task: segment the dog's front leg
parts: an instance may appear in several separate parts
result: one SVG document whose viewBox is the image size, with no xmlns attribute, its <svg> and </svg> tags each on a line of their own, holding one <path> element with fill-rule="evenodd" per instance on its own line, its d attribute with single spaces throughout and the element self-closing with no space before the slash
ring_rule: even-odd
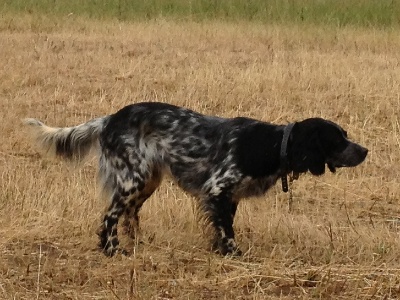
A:
<svg viewBox="0 0 400 300">
<path fill-rule="evenodd" d="M 235 210 L 236 212 L 237 203 L 232 201 L 232 199 L 229 193 L 222 193 L 217 196 L 213 196 L 208 198 L 204 204 L 205 206 L 206 212 L 210 219 L 212 225 L 215 231 L 215 240 L 213 244 L 213 249 L 223 255 L 234 255 L 238 256 L 242 255 L 242 251 L 238 248 L 234 238 L 233 221 Z"/>
</svg>

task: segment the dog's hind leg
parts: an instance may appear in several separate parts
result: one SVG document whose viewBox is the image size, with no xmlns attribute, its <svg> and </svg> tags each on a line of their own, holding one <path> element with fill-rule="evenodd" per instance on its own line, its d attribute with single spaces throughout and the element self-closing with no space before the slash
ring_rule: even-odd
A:
<svg viewBox="0 0 400 300">
<path fill-rule="evenodd" d="M 112 166 L 108 169 L 109 178 L 114 178 L 114 180 L 107 180 L 112 182 L 111 201 L 108 209 L 105 214 L 102 225 L 99 232 L 100 242 L 100 247 L 107 256 L 113 256 L 118 251 L 120 251 L 126 255 L 126 251 L 119 249 L 119 243 L 117 235 L 117 228 L 119 219 L 123 213 L 125 213 L 130 206 L 131 202 L 141 198 L 140 196 L 146 185 L 144 176 L 136 172 L 132 171 L 134 168 L 130 165 L 123 165 L 120 161 L 118 167 Z"/>
<path fill-rule="evenodd" d="M 161 175 L 159 171 L 154 171 L 151 178 L 146 181 L 143 190 L 140 191 L 137 196 L 131 198 L 126 206 L 124 219 L 123 226 L 126 233 L 133 239 L 135 239 L 140 229 L 139 224 L 139 218 L 138 214 L 143 204 L 153 193 L 157 189 L 161 182 Z"/>
<path fill-rule="evenodd" d="M 125 213 L 125 219 L 122 225 L 133 238 L 138 230 L 139 222 L 138 212 L 143 204 L 151 195 L 159 185 L 161 181 L 161 171 L 158 169 L 148 172 L 147 170 L 152 170 L 151 165 L 141 165 L 143 172 L 134 172 L 140 167 L 126 167 L 121 164 L 117 173 L 113 195 L 111 199 L 111 203 L 104 217 L 103 223 L 99 233 L 100 239 L 100 247 L 107 256 L 113 256 L 118 250 L 126 255 L 126 251 L 119 249 L 119 243 L 117 235 L 117 227 L 119 218 Z"/>
<path fill-rule="evenodd" d="M 100 247 L 104 253 L 108 256 L 113 256 L 119 249 L 119 243 L 117 235 L 117 229 L 118 221 L 120 217 L 124 212 L 126 208 L 127 197 L 122 195 L 116 190 L 112 197 L 110 205 L 104 217 L 102 225 L 100 229 L 99 235 L 100 239 Z M 125 251 L 120 251 L 125 255 Z"/>
</svg>

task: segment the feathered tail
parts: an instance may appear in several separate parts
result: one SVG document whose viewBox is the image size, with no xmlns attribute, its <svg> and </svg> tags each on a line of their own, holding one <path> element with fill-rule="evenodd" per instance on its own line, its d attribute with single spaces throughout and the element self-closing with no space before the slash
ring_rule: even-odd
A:
<svg viewBox="0 0 400 300">
<path fill-rule="evenodd" d="M 74 127 L 59 128 L 55 128 L 47 126 L 38 120 L 30 118 L 23 121 L 25 125 L 31 126 L 33 137 L 42 149 L 49 153 L 71 161 L 79 162 L 83 160 L 91 151 L 99 146 L 98 138 L 103 128 L 105 122 L 110 116 L 106 116 L 104 117 L 98 118 L 91 120 L 86 123 L 81 124 Z"/>
</svg>

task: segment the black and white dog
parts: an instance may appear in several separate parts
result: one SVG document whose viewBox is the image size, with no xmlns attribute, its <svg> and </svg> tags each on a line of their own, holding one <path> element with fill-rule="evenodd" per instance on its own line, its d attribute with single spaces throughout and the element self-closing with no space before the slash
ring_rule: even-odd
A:
<svg viewBox="0 0 400 300">
<path fill-rule="evenodd" d="M 309 171 L 314 175 L 324 174 L 326 164 L 333 173 L 337 167 L 353 167 L 363 162 L 369 150 L 347 139 L 347 132 L 334 123 L 320 118 L 312 118 L 287 125 L 275 125 L 252 119 L 240 117 L 228 119 L 203 115 L 187 109 L 163 103 L 140 103 L 127 106 L 112 115 L 94 119 L 78 126 L 65 128 L 51 128 L 34 119 L 26 119 L 25 123 L 31 126 L 37 140 L 44 149 L 63 158 L 78 161 L 87 156 L 92 148 L 99 149 L 99 174 L 102 186 L 110 199 L 110 205 L 105 215 L 99 234 L 101 248 L 106 255 L 113 256 L 118 250 L 117 226 L 120 216 L 125 215 L 124 225 L 133 238 L 139 225 L 138 212 L 143 204 L 160 184 L 164 174 L 169 174 L 181 188 L 199 199 L 199 205 L 215 231 L 214 249 L 224 255 L 229 254 L 240 255 L 241 253 L 234 239 L 233 222 L 239 200 L 245 197 L 262 195 L 282 177 L 284 190 L 286 176 L 291 172 L 299 174 Z"/>
</svg>

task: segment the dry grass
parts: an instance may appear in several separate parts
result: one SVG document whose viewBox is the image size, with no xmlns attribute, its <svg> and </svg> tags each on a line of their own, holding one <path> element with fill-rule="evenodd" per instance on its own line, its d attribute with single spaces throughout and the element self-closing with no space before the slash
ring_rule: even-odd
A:
<svg viewBox="0 0 400 300">
<path fill-rule="evenodd" d="M 78 19 L 63 19 L 55 28 L 43 21 L 26 17 L 0 24 L 0 97 L 1 121 L 0 168 L 2 186 L 0 192 L 0 299 L 304 299 L 393 299 L 400 296 L 399 186 L 400 140 L 399 108 L 400 102 L 400 36 L 398 31 L 384 31 L 303 27 L 262 26 L 245 24 L 151 22 L 131 24 L 90 22 Z M 240 205 L 236 221 L 237 239 L 246 254 L 238 259 L 223 258 L 208 252 L 208 241 L 197 221 L 192 199 L 167 181 L 145 205 L 142 212 L 143 243 L 138 244 L 123 238 L 123 242 L 134 254 L 130 257 L 106 258 L 96 250 L 97 238 L 95 234 L 105 205 L 96 196 L 95 178 L 96 162 L 92 161 L 77 169 L 60 162 L 40 157 L 21 128 L 20 118 L 36 117 L 52 125 L 64 126 L 83 122 L 95 116 L 112 113 L 127 104 L 145 100 L 158 100 L 186 106 L 204 113 L 225 116 L 243 115 L 283 124 L 311 116 L 322 116 L 342 124 L 352 136 L 370 149 L 368 160 L 360 167 L 318 177 L 303 176 L 293 186 L 294 202 L 293 211 L 288 213 L 287 196 L 281 192 L 279 185 L 261 199 L 249 199 Z"/>
</svg>

